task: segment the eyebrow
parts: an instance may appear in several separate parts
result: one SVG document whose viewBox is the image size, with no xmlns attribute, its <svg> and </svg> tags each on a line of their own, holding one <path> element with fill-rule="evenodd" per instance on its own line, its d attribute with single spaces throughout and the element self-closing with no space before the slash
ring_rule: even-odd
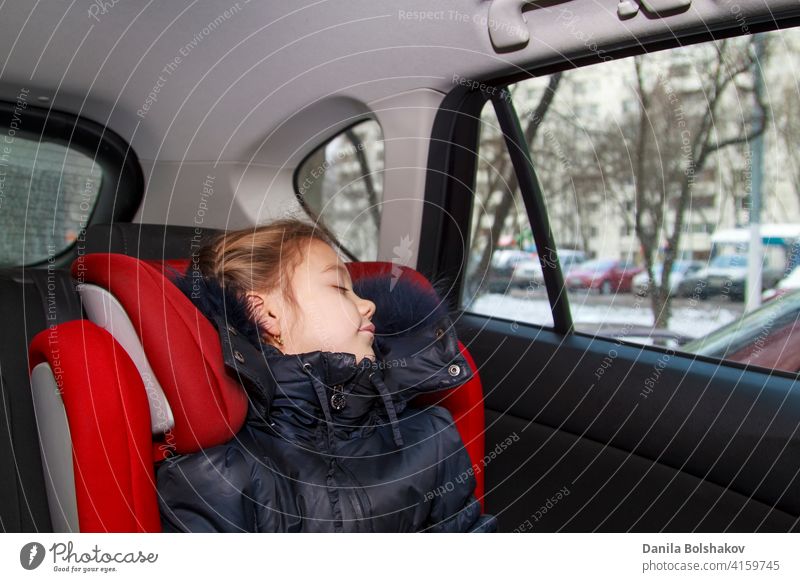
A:
<svg viewBox="0 0 800 582">
<path fill-rule="evenodd" d="M 345 267 L 338 263 L 334 263 L 336 264 L 331 264 L 324 268 L 322 272 L 323 274 L 332 271 L 341 271 L 345 275 L 347 279 L 350 279 L 349 271 Z"/>
</svg>

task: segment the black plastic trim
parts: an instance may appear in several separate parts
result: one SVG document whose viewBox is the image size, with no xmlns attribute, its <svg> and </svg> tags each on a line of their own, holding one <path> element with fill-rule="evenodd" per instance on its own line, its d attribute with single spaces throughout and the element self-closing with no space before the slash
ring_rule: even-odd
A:
<svg viewBox="0 0 800 582">
<path fill-rule="evenodd" d="M 128 143 L 114 131 L 96 122 L 65 112 L 29 105 L 23 108 L 18 107 L 16 102 L 0 101 L 0 127 L 9 128 L 15 115 L 19 118 L 17 134 L 22 137 L 60 144 L 90 157 L 102 168 L 103 176 L 95 204 L 87 221 L 76 242 L 51 259 L 51 264 L 60 267 L 68 267 L 78 252 L 78 245 L 86 229 L 93 224 L 115 222 L 130 222 L 138 209 L 144 194 L 144 175 L 137 156 Z M 49 262 L 46 260 L 24 266 L 33 267 Z"/>
<path fill-rule="evenodd" d="M 457 309 L 464 270 L 467 258 L 465 252 L 469 236 L 462 228 L 471 226 L 480 132 L 480 113 L 487 99 L 483 94 L 460 87 L 447 95 L 441 105 L 435 119 L 429 147 L 424 204 L 421 225 L 421 233 L 436 233 L 419 246 L 417 270 L 432 280 L 445 280 L 449 283 L 446 296 L 442 298 L 453 309 Z"/>
<path fill-rule="evenodd" d="M 530 155 L 529 147 L 512 102 L 502 96 L 508 92 L 502 90 L 500 96 L 493 92 L 491 97 L 500 127 L 503 133 L 508 153 L 518 180 L 521 196 L 524 203 L 536 245 L 550 303 L 554 324 L 553 329 L 557 332 L 566 334 L 573 331 L 573 324 L 567 295 L 564 290 L 564 280 L 559 261 L 547 260 L 556 255 L 556 245 L 550 225 L 543 194 Z"/>
<path fill-rule="evenodd" d="M 593 51 L 587 49 L 571 54 L 560 54 L 555 62 L 532 62 L 525 65 L 519 65 L 488 77 L 474 79 L 489 87 L 498 87 L 512 84 L 535 77 L 540 77 L 566 70 L 580 68 L 612 59 L 614 60 L 712 41 L 796 27 L 800 26 L 800 8 L 781 15 L 770 14 L 763 19 L 742 22 L 736 21 L 721 23 L 715 28 L 709 28 L 706 22 L 696 28 L 680 32 L 668 29 L 660 35 L 650 37 L 644 41 L 637 39 L 627 39 L 619 43 L 607 46 L 599 46 Z M 742 24 L 747 24 L 747 31 L 743 32 Z"/>
</svg>

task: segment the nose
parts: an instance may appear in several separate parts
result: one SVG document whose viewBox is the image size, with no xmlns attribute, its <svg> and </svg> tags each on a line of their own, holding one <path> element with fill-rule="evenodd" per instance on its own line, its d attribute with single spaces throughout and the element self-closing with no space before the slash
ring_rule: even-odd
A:
<svg viewBox="0 0 800 582">
<path fill-rule="evenodd" d="M 376 308 L 375 303 L 367 299 L 359 298 L 359 310 L 362 315 L 363 316 L 368 319 L 371 320 L 374 315 Z"/>
</svg>

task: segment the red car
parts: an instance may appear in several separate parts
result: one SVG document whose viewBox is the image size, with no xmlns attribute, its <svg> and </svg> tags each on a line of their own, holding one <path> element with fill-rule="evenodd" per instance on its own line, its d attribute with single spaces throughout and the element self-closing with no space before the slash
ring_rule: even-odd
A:
<svg viewBox="0 0 800 582">
<path fill-rule="evenodd" d="M 566 285 L 569 290 L 580 289 L 598 290 L 602 294 L 610 294 L 614 292 L 630 292 L 632 287 L 632 278 L 644 270 L 640 267 L 615 259 L 597 259 L 580 264 L 568 272 L 566 279 Z"/>
<path fill-rule="evenodd" d="M 680 349 L 687 353 L 701 355 L 790 372 L 800 372 L 800 291 L 789 291 L 777 296 L 771 301 L 703 337 L 683 345 Z"/>
</svg>

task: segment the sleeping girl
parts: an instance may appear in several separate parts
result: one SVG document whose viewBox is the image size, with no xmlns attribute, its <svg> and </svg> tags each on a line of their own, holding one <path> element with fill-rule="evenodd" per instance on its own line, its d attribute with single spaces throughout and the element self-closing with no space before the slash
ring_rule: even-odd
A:
<svg viewBox="0 0 800 582">
<path fill-rule="evenodd" d="M 406 273 L 358 277 L 355 283 L 323 229 L 295 219 L 282 219 L 260 227 L 225 233 L 204 247 L 178 285 L 217 327 L 226 363 L 247 392 L 249 403 L 246 423 L 230 442 L 192 454 L 170 458 L 158 468 L 157 483 L 163 531 L 204 532 L 495 532 L 495 517 L 481 513 L 471 462 L 449 410 L 439 406 L 416 407 L 409 401 L 415 396 L 460 386 L 473 375 L 460 351 L 452 324 L 438 294 Z"/>
</svg>

